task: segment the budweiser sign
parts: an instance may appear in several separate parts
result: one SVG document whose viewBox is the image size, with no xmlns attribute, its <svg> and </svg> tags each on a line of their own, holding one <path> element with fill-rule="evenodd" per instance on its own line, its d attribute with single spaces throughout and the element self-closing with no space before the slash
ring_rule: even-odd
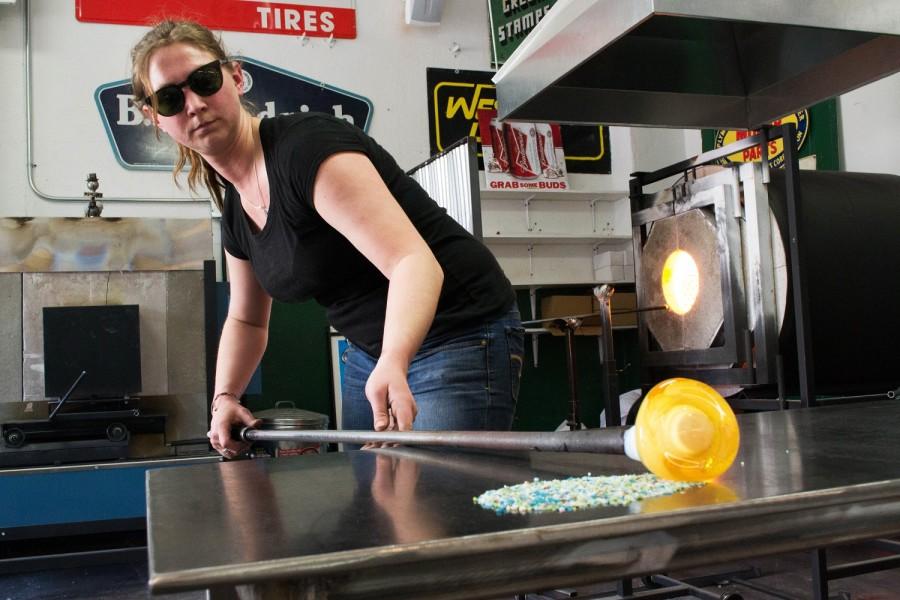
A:
<svg viewBox="0 0 900 600">
<path fill-rule="evenodd" d="M 496 110 L 479 110 L 478 115 L 487 186 L 492 189 L 557 190 L 568 190 L 567 175 L 559 125 L 548 123 L 516 122 L 502 122 L 497 119 Z"/>
</svg>

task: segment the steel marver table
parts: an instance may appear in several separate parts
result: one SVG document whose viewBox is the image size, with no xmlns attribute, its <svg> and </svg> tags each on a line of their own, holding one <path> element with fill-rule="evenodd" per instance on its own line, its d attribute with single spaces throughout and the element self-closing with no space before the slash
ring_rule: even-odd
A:
<svg viewBox="0 0 900 600">
<path fill-rule="evenodd" d="M 564 513 L 499 516 L 474 504 L 472 498 L 485 490 L 530 479 L 643 472 L 642 466 L 622 456 L 531 452 L 502 453 L 406 448 L 212 464 L 150 471 L 147 478 L 150 590 L 155 593 L 208 588 L 216 595 L 240 589 L 243 595 L 258 598 L 399 599 L 488 598 L 762 556 L 890 535 L 900 532 L 900 400 L 741 415 L 741 452 L 731 469 L 713 485 L 630 505 Z"/>
</svg>

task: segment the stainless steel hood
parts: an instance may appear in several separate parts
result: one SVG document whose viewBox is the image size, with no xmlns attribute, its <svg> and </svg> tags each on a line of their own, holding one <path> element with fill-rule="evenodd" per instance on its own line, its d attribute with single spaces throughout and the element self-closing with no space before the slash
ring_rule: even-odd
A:
<svg viewBox="0 0 900 600">
<path fill-rule="evenodd" d="M 753 128 L 810 105 L 900 71 L 900 0 L 629 0 L 559 0 L 495 76 L 500 118 L 507 119 L 698 128 Z"/>
</svg>

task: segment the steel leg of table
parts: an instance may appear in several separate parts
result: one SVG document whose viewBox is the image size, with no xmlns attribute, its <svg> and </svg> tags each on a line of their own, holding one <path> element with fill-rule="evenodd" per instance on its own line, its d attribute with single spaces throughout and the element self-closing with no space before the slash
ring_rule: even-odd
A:
<svg viewBox="0 0 900 600">
<path fill-rule="evenodd" d="M 223 586 L 221 587 L 211 588 L 206 590 L 206 600 L 239 600 L 239 596 L 233 586 Z"/>
<path fill-rule="evenodd" d="M 826 550 L 823 548 L 811 550 L 811 570 L 812 596 L 813 600 L 828 600 L 828 575 Z"/>
<path fill-rule="evenodd" d="M 277 582 L 216 587 L 207 590 L 206 600 L 326 600 L 328 596 L 327 591 L 321 586 L 309 581 L 289 581 L 285 582 Z"/>
</svg>

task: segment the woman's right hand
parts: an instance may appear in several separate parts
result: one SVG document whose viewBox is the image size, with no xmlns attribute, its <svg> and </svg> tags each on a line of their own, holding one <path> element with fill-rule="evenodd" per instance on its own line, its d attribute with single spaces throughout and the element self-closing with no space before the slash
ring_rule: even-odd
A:
<svg viewBox="0 0 900 600">
<path fill-rule="evenodd" d="M 231 431 L 234 426 L 251 427 L 258 427 L 262 424 L 262 420 L 254 417 L 251 412 L 234 398 L 227 395 L 219 395 L 214 402 L 210 430 L 207 435 L 213 448 L 228 460 L 245 453 L 249 448 L 250 444 L 241 440 L 232 438 Z"/>
</svg>

